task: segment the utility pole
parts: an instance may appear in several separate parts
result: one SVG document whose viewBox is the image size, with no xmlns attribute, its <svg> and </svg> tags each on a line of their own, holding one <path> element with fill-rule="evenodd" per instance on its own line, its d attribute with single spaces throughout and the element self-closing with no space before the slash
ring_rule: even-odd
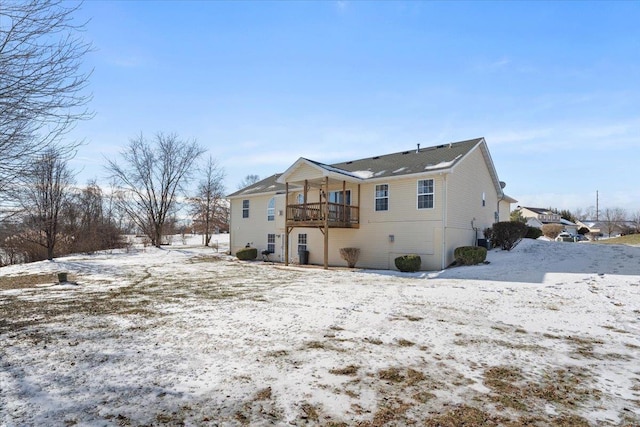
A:
<svg viewBox="0 0 640 427">
<path fill-rule="evenodd" d="M 596 192 L 596 222 L 599 221 L 599 193 L 597 189 Z"/>
</svg>

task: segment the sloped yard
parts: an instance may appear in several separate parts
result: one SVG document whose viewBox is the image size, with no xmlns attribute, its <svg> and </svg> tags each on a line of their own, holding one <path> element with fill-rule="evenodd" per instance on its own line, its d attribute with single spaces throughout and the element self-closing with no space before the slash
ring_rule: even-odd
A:
<svg viewBox="0 0 640 427">
<path fill-rule="evenodd" d="M 410 274 L 286 267 L 261 262 L 243 263 L 194 246 L 64 258 L 54 261 L 0 269 L 0 424 L 10 426 L 35 425 L 358 425 L 367 426 L 400 425 L 453 426 L 542 425 L 640 425 L 640 248 L 526 241 L 511 252 L 491 251 L 489 265 L 455 268 L 443 272 Z M 55 284 L 55 272 L 68 270 L 72 284 Z"/>
</svg>

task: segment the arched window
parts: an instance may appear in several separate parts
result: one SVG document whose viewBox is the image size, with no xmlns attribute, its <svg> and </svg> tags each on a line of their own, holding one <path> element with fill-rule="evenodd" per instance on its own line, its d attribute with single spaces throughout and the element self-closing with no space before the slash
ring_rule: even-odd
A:
<svg viewBox="0 0 640 427">
<path fill-rule="evenodd" d="M 274 221 L 275 219 L 275 198 L 271 198 L 269 201 L 267 211 L 267 220 L 270 221 Z"/>
</svg>

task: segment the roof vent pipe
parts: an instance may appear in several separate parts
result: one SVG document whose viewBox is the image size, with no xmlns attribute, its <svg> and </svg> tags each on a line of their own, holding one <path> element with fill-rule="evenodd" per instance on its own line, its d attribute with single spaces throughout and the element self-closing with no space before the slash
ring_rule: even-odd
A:
<svg viewBox="0 0 640 427">
<path fill-rule="evenodd" d="M 416 153 L 419 153 L 420 148 L 420 144 L 418 142 L 417 146 Z"/>
</svg>

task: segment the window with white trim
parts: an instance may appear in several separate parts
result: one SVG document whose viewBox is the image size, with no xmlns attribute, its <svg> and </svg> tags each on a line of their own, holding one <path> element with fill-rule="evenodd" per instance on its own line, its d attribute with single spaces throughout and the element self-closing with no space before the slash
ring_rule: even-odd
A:
<svg viewBox="0 0 640 427">
<path fill-rule="evenodd" d="M 250 201 L 248 200 L 243 200 L 242 203 L 242 218 L 249 218 L 249 211 Z"/>
<path fill-rule="evenodd" d="M 270 221 L 274 221 L 275 219 L 275 198 L 271 198 L 268 203 L 267 214 L 267 220 Z"/>
<path fill-rule="evenodd" d="M 418 180 L 417 191 L 417 209 L 430 209 L 434 207 L 434 179 L 425 179 L 423 180 Z"/>
<path fill-rule="evenodd" d="M 380 184 L 375 186 L 375 211 L 385 211 L 389 210 L 389 188 L 388 184 Z"/>
<path fill-rule="evenodd" d="M 300 233 L 302 234 L 298 234 L 298 251 L 306 251 L 307 249 L 307 234 L 305 233 Z"/>
<path fill-rule="evenodd" d="M 269 251 L 271 253 L 275 253 L 275 243 L 276 235 L 274 234 L 268 234 L 267 237 L 267 251 Z"/>
</svg>

